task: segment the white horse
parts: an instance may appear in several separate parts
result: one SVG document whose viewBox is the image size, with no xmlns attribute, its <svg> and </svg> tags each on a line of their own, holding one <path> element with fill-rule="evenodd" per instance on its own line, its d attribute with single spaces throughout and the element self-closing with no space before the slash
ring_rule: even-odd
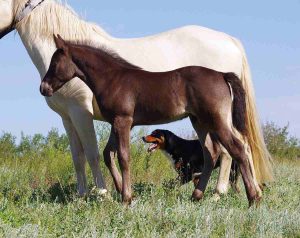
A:
<svg viewBox="0 0 300 238">
<path fill-rule="evenodd" d="M 53 0 L 0 0 L 0 35 L 4 36 L 13 29 L 17 30 L 27 51 L 40 74 L 42 79 L 50 63 L 51 56 L 55 50 L 55 45 L 53 39 L 53 34 L 60 34 L 64 39 L 89 44 L 95 47 L 104 45 L 112 49 L 128 61 L 150 71 L 165 71 L 190 65 L 196 65 L 203 66 L 224 72 L 234 72 L 240 77 L 247 94 L 247 126 L 250 133 L 247 139 L 250 146 L 249 153 L 254 156 L 249 159 L 257 190 L 260 191 L 258 185 L 273 179 L 270 163 L 270 157 L 263 140 L 256 110 L 254 93 L 250 76 L 249 68 L 243 47 L 238 40 L 224 33 L 197 26 L 188 26 L 176 29 L 156 35 L 142 38 L 128 39 L 120 39 L 114 38 L 106 33 L 100 27 L 82 20 L 67 7 Z M 89 88 L 79 78 L 69 82 L 51 98 L 46 98 L 47 104 L 62 117 L 62 120 L 70 141 L 72 156 L 76 172 L 78 185 L 78 192 L 82 195 L 87 192 L 87 186 L 85 170 L 86 158 L 91 168 L 96 186 L 105 192 L 105 183 L 99 167 L 99 155 L 93 123 L 93 119 L 102 120 L 101 111 L 98 107 Z M 113 176 L 117 190 L 121 192 L 121 178 L 114 161 L 115 148 L 111 144 L 111 137 L 104 151 L 105 162 Z M 216 189 L 216 193 L 226 193 L 228 187 L 229 169 L 231 165 L 231 158 L 226 155 L 222 157 L 220 174 Z"/>
</svg>

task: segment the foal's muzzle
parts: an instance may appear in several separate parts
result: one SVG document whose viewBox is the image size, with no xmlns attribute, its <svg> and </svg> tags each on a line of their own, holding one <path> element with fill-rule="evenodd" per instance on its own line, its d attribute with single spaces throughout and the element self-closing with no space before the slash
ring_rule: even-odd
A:
<svg viewBox="0 0 300 238">
<path fill-rule="evenodd" d="M 53 90 L 51 86 L 46 82 L 42 82 L 40 86 L 40 93 L 44 96 L 51 97 L 53 94 Z"/>
</svg>

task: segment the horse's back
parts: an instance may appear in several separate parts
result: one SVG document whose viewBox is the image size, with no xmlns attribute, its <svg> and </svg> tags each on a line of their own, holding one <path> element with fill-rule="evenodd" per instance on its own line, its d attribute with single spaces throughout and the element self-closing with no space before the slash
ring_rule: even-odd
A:
<svg viewBox="0 0 300 238">
<path fill-rule="evenodd" d="M 232 37 L 224 33 L 203 27 L 197 26 L 186 26 L 184 27 L 178 28 L 150 36 L 139 38 L 120 40 L 113 43 L 114 49 L 124 58 L 132 63 L 150 71 L 167 71 L 182 67 L 193 65 L 198 65 L 224 72 L 234 72 L 238 75 L 241 75 L 242 63 L 242 53 L 234 42 Z"/>
</svg>

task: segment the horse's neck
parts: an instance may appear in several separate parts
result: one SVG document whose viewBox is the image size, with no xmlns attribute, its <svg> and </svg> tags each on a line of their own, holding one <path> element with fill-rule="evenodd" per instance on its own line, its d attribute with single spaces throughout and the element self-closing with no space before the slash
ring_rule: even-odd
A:
<svg viewBox="0 0 300 238">
<path fill-rule="evenodd" d="M 39 19 L 35 19 L 35 14 L 31 14 L 30 19 L 17 28 L 17 30 L 26 49 L 32 61 L 38 70 L 42 79 L 45 75 L 50 64 L 51 58 L 56 49 L 53 39 L 53 34 L 58 32 L 45 32 L 37 27 L 48 29 L 52 28 L 45 26 L 39 22 Z M 110 40 L 104 37 L 97 33 L 91 32 L 88 37 L 81 37 L 96 44 L 110 46 Z M 47 11 L 47 6 L 38 7 L 33 11 Z M 65 40 L 74 40 L 67 36 L 63 36 Z M 52 1 L 48 1 L 53 4 L 57 4 Z M 55 19 L 53 20 L 60 22 L 59 20 Z M 33 29 L 32 25 L 36 26 Z M 53 24 L 52 22 L 47 24 Z"/>
</svg>

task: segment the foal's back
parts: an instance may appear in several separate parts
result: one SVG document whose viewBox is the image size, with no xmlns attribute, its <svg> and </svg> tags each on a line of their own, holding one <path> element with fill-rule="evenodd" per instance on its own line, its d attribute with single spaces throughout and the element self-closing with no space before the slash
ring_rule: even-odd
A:
<svg viewBox="0 0 300 238">
<path fill-rule="evenodd" d="M 181 118 L 187 117 L 191 113 L 195 111 L 204 110 L 202 107 L 211 108 L 216 106 L 219 101 L 227 97 L 230 98 L 230 94 L 222 73 L 199 66 L 189 66 L 186 67 L 166 72 L 150 72 L 142 70 L 131 69 L 124 73 L 121 80 L 125 87 L 132 92 L 136 100 L 135 99 L 136 115 L 140 112 L 145 112 L 149 113 L 149 119 L 159 117 L 164 119 L 160 123 L 166 122 L 170 119 Z"/>
</svg>

